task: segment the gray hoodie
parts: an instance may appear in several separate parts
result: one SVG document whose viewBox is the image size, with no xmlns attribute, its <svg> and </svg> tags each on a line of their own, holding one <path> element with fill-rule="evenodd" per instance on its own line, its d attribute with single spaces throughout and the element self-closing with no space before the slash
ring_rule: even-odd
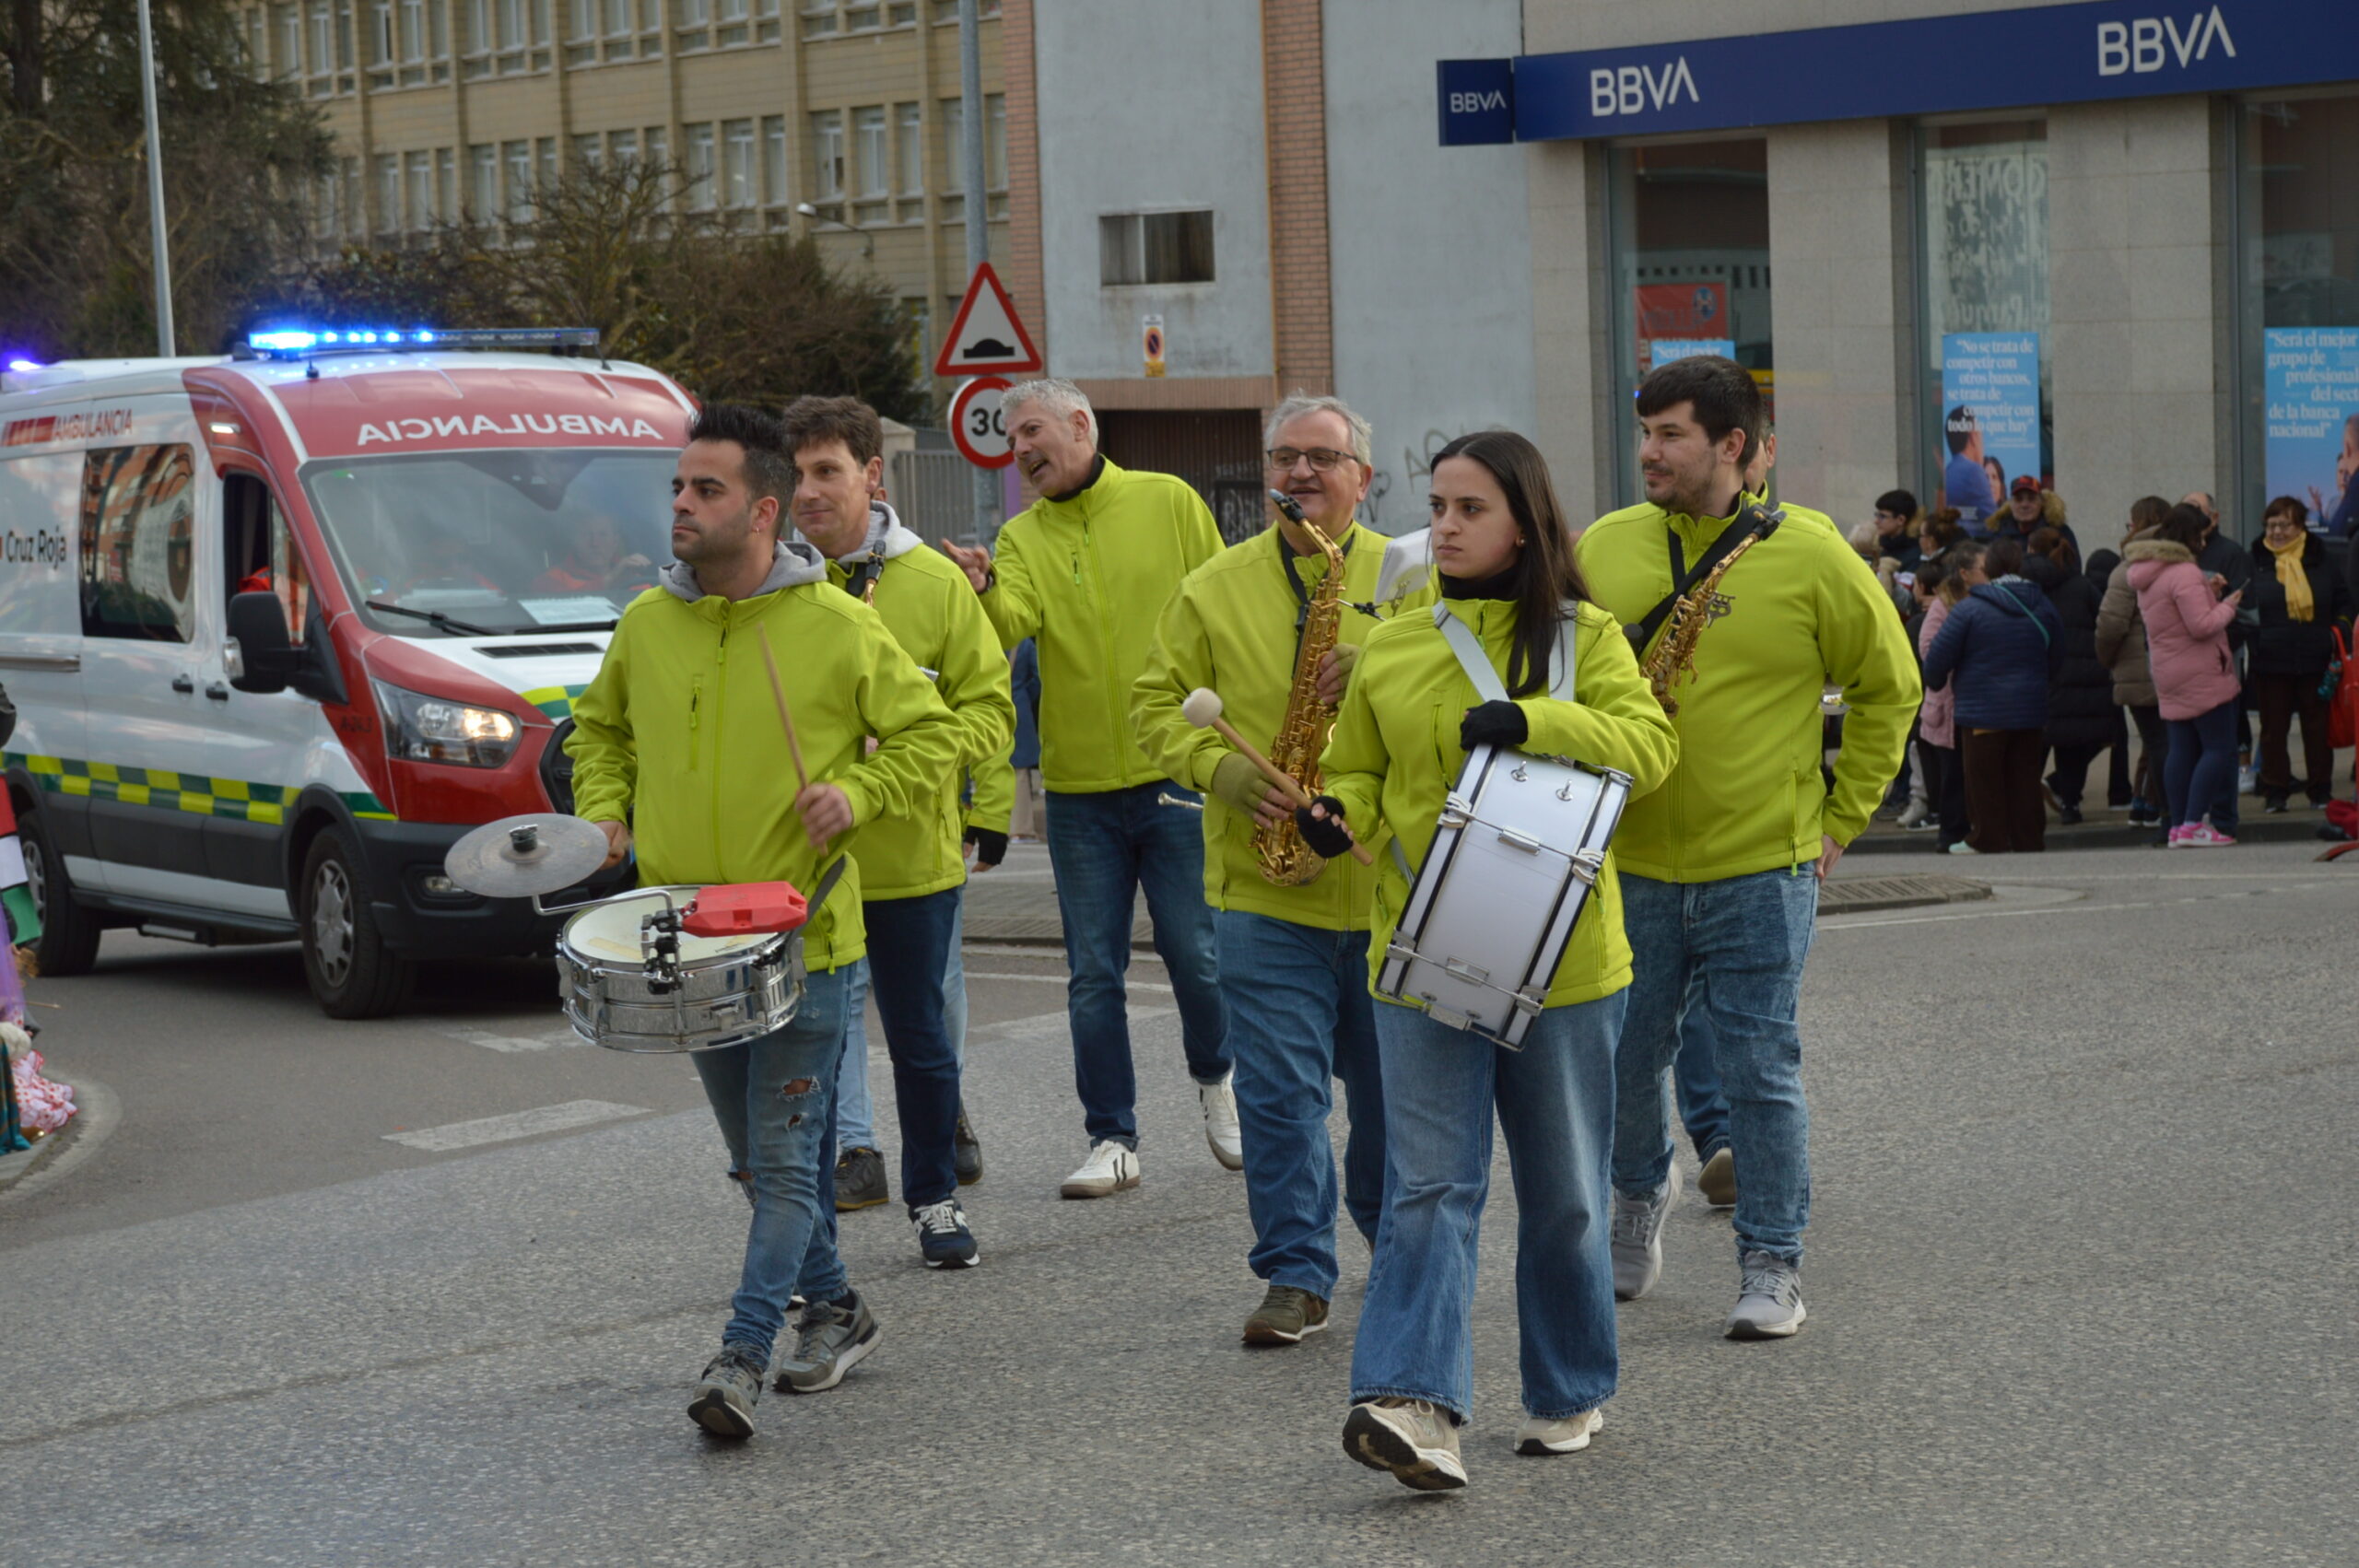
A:
<svg viewBox="0 0 2359 1568">
<path fill-rule="evenodd" d="M 798 538 L 778 542 L 771 569 L 753 597 L 789 587 L 826 580 L 826 562 L 815 547 Z M 694 603 L 706 595 L 692 568 L 685 562 L 675 561 L 660 575 L 663 587 L 684 602 Z"/>
</svg>

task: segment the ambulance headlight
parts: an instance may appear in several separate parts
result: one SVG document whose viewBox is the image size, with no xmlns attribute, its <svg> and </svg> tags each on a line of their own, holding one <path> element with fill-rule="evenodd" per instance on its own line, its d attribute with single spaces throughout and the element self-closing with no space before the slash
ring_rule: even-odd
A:
<svg viewBox="0 0 2359 1568">
<path fill-rule="evenodd" d="M 522 732 L 518 720 L 506 711 L 472 706 L 405 689 L 378 680 L 374 685 L 383 722 L 389 755 L 399 760 L 487 767 L 503 766 L 513 755 Z"/>
</svg>

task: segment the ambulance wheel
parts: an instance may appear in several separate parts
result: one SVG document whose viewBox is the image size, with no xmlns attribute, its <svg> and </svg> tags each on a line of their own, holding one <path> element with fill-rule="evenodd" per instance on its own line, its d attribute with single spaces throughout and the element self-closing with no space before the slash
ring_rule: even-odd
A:
<svg viewBox="0 0 2359 1568">
<path fill-rule="evenodd" d="M 361 859 L 339 828 L 323 831 L 312 842 L 306 858 L 299 899 L 302 954 L 307 981 L 324 1012 L 333 1018 L 357 1019 L 390 1015 L 405 998 L 413 965 L 385 946 L 372 913 Z"/>
<path fill-rule="evenodd" d="M 41 924 L 41 934 L 33 947 L 39 970 L 45 976 L 71 976 L 88 973 L 93 966 L 104 925 L 94 913 L 83 907 L 74 895 L 63 861 L 46 827 L 45 815 L 29 800 L 19 813 L 19 842 L 25 863 L 28 889 Z"/>
</svg>

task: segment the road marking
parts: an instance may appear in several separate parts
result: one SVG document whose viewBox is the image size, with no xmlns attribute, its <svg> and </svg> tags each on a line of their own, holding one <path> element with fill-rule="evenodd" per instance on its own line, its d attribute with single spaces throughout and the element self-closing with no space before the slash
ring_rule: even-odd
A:
<svg viewBox="0 0 2359 1568">
<path fill-rule="evenodd" d="M 2236 898 L 2260 897 L 2316 890 L 2330 885 L 2323 883 L 2299 883 L 2256 889 L 2247 893 L 2204 895 L 2097 906 L 2077 903 L 2025 908 L 1881 919 L 1848 919 L 1834 916 L 1819 926 L 1822 932 L 1882 927 L 2067 914 L 2072 915 L 2185 906 Z"/>
<path fill-rule="evenodd" d="M 1027 958 L 1063 963 L 1064 957 L 1062 946 L 1054 943 L 1036 945 L 974 942 L 964 944 L 964 954 L 987 956 Z M 1161 965 L 1163 961 L 1159 955 L 1150 951 L 1133 950 L 1133 962 Z"/>
<path fill-rule="evenodd" d="M 968 980 L 1027 981 L 1065 985 L 1069 977 L 1060 974 L 1033 974 L 968 970 L 964 972 Z M 1156 982 L 1125 978 L 1124 985 L 1127 989 L 1159 992 L 1165 994 L 1175 994 L 1171 986 Z"/>
<path fill-rule="evenodd" d="M 529 1110 L 432 1128 L 382 1135 L 386 1140 L 425 1152 L 437 1153 L 458 1150 L 596 1124 L 600 1122 L 649 1114 L 645 1107 L 592 1100 L 579 1100 Z"/>
<path fill-rule="evenodd" d="M 537 1036 L 512 1036 L 463 1027 L 442 1029 L 440 1033 L 460 1042 L 504 1053 L 525 1052 L 573 1047 L 585 1044 L 570 1027 Z"/>
</svg>

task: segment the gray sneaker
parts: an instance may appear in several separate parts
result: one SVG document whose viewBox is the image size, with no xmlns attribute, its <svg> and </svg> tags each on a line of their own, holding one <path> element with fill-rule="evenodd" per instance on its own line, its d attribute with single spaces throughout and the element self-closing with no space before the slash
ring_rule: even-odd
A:
<svg viewBox="0 0 2359 1568">
<path fill-rule="evenodd" d="M 1463 1488 L 1468 1481 L 1460 1452 L 1457 1430 L 1449 1413 L 1426 1400 L 1385 1397 L 1354 1405 L 1343 1433 L 1346 1455 L 1368 1468 L 1387 1470 L 1405 1486 L 1425 1492 Z"/>
<path fill-rule="evenodd" d="M 810 1394 L 834 1388 L 850 1370 L 874 1350 L 882 1335 L 864 1298 L 855 1295 L 851 1309 L 832 1302 L 810 1302 L 802 1313 L 795 1349 L 792 1356 L 779 1362 L 774 1387 L 796 1394 Z"/>
<path fill-rule="evenodd" d="M 1661 1269 L 1661 1232 L 1663 1220 L 1679 1195 L 1682 1180 L 1679 1166 L 1672 1164 L 1664 1185 L 1650 1198 L 1632 1198 L 1614 1192 L 1610 1235 L 1614 1293 L 1618 1301 L 1640 1299 L 1658 1281 Z"/>
<path fill-rule="evenodd" d="M 760 1397 L 768 1360 L 749 1346 L 729 1343 L 707 1364 L 687 1407 L 690 1417 L 716 1437 L 745 1439 L 754 1431 L 753 1413 Z"/>
<path fill-rule="evenodd" d="M 1808 1316 L 1801 1294 L 1799 1264 L 1765 1252 L 1747 1249 L 1741 1254 L 1740 1300 L 1726 1323 L 1725 1333 L 1730 1339 L 1766 1339 L 1789 1337 L 1797 1332 Z"/>
</svg>

